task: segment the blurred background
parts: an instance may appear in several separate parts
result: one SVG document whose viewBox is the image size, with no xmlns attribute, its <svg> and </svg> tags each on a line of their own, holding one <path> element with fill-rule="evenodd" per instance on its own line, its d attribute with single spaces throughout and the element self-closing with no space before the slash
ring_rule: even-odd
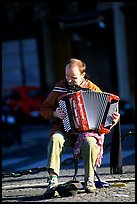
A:
<svg viewBox="0 0 137 204">
<path fill-rule="evenodd" d="M 129 2 L 100 2 L 90 1 L 68 2 L 37 1 L 31 2 L 10 1 L 12 2 L 4 1 L 2 7 L 2 97 L 2 141 L 3 145 L 9 148 L 16 143 L 21 145 L 23 141 L 23 132 L 26 124 L 31 124 L 31 129 L 34 124 L 44 125 L 47 129 L 47 122 L 40 117 L 39 108 L 42 102 L 57 81 L 64 78 L 64 70 L 68 59 L 72 57 L 81 59 L 87 64 L 87 71 L 91 80 L 100 87 L 103 91 L 112 93 L 120 96 L 120 104 L 121 124 L 134 124 L 135 112 L 135 3 L 131 1 Z"/>
</svg>

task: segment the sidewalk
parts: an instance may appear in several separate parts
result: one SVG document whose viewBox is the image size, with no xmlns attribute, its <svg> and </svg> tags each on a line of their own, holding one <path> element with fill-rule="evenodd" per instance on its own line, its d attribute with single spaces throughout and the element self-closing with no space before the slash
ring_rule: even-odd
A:
<svg viewBox="0 0 137 204">
<path fill-rule="evenodd" d="M 47 177 L 48 176 L 47 172 L 39 172 L 38 174 L 30 175 L 30 174 L 19 177 L 14 178 L 14 177 L 7 178 L 3 178 L 2 181 L 2 202 L 135 202 L 135 167 L 134 165 L 132 166 L 123 166 L 123 174 L 111 175 L 110 174 L 110 170 L 108 167 L 100 168 L 96 169 L 99 176 L 102 181 L 107 181 L 113 183 L 117 186 L 111 186 L 107 188 L 97 188 L 96 192 L 94 193 L 90 193 L 88 194 L 83 191 L 79 192 L 76 196 L 66 197 L 63 198 L 59 197 L 51 199 L 43 199 L 43 195 L 46 190 L 47 184 L 46 176 Z M 65 182 L 71 180 L 74 173 L 74 169 L 62 169 L 61 172 L 59 179 L 59 182 Z M 79 168 L 77 176 L 77 180 L 82 181 L 83 181 L 84 176 L 83 178 L 84 174 L 83 168 Z M 122 183 L 121 182 L 127 185 L 123 187 L 118 185 L 118 184 Z"/>
</svg>

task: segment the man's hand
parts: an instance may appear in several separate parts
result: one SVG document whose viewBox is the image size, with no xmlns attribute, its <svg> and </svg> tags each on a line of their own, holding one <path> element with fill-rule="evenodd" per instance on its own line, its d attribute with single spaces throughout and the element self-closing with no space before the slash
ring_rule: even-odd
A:
<svg viewBox="0 0 137 204">
<path fill-rule="evenodd" d="M 113 122 L 113 126 L 116 125 L 120 118 L 120 114 L 117 112 L 115 112 L 112 116 Z"/>
<path fill-rule="evenodd" d="M 56 110 L 55 112 L 54 110 L 53 117 L 56 117 L 61 119 L 64 119 L 66 115 L 66 114 L 59 106 Z"/>
</svg>

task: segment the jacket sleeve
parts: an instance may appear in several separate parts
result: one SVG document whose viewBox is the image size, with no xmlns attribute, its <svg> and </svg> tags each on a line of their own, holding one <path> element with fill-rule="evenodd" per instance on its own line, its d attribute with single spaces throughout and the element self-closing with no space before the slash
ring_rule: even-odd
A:
<svg viewBox="0 0 137 204">
<path fill-rule="evenodd" d="M 45 101 L 43 102 L 40 108 L 40 112 L 43 118 L 47 120 L 49 120 L 53 119 L 53 113 L 56 109 L 58 105 L 58 93 L 53 91 L 53 89 L 49 94 Z"/>
</svg>

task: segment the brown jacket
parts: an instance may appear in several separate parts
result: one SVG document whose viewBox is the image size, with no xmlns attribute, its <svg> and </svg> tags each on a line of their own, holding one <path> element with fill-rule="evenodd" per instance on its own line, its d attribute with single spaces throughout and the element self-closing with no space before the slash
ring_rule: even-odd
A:
<svg viewBox="0 0 137 204">
<path fill-rule="evenodd" d="M 55 92 L 53 89 L 49 94 L 47 98 L 43 103 L 41 106 L 40 110 L 41 114 L 46 120 L 50 120 L 53 121 L 53 127 L 52 127 L 50 135 L 52 135 L 55 131 L 59 131 L 64 132 L 63 124 L 61 119 L 57 118 L 55 118 L 53 117 L 53 113 L 59 105 L 58 104 L 58 98 L 65 93 L 60 92 Z M 98 86 L 97 86 L 89 80 L 87 80 L 87 86 L 85 87 L 81 87 L 84 88 L 88 88 L 94 91 L 102 92 Z M 59 87 L 66 88 L 65 85 L 65 80 L 62 80 L 58 82 L 55 86 L 55 87 Z M 68 136 L 72 136 L 72 133 L 71 135 L 69 134 Z"/>
</svg>

